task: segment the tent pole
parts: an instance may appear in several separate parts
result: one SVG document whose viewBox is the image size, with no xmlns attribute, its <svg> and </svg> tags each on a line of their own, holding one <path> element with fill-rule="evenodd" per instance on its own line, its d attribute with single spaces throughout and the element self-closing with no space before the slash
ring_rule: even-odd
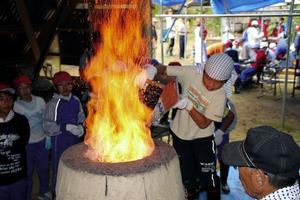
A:
<svg viewBox="0 0 300 200">
<path fill-rule="evenodd" d="M 285 123 L 286 107 L 287 92 L 288 76 L 289 58 L 289 50 L 291 42 L 291 36 L 292 18 L 293 20 L 292 15 L 294 7 L 294 0 L 291 1 L 290 10 L 290 14 L 288 17 L 287 35 L 288 37 L 288 48 L 286 61 L 285 72 L 284 92 L 282 99 L 281 117 L 281 125 L 283 129 L 285 127 Z"/>
<path fill-rule="evenodd" d="M 160 22 L 161 34 L 160 38 L 161 52 L 161 63 L 164 64 L 164 55 L 163 40 L 163 36 L 164 38 L 163 33 L 163 18 L 160 18 Z M 160 6 L 161 4 L 160 9 L 160 13 L 163 14 L 163 0 L 160 0 Z"/>
</svg>

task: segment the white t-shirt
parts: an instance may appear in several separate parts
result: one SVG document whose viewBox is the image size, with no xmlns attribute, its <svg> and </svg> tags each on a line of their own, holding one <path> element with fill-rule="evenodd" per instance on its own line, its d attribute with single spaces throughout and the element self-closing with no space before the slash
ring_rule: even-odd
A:
<svg viewBox="0 0 300 200">
<path fill-rule="evenodd" d="M 194 103 L 195 109 L 202 113 L 205 117 L 214 121 L 221 122 L 225 106 L 225 93 L 223 87 L 217 90 L 212 91 L 208 91 L 203 84 L 202 77 L 204 75 L 194 72 L 196 71 L 189 67 L 173 66 L 167 67 L 167 74 L 170 76 L 177 76 L 178 80 L 182 87 L 182 92 L 183 96 L 187 96 L 195 98 L 198 103 L 196 107 Z M 212 135 L 214 131 L 214 123 L 210 123 L 210 124 L 206 129 L 201 129 L 194 121 L 190 115 L 189 112 L 184 109 L 182 110 L 178 110 L 174 119 L 171 126 L 171 130 L 176 134 L 176 136 L 184 140 L 190 140 L 207 137 Z"/>
</svg>

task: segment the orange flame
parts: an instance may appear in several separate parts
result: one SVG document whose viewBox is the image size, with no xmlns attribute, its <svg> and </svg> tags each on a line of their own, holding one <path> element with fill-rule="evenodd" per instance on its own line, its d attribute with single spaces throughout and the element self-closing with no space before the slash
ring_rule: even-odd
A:
<svg viewBox="0 0 300 200">
<path fill-rule="evenodd" d="M 138 98 L 138 88 L 133 85 L 136 74 L 140 71 L 140 58 L 147 55 L 147 43 L 143 31 L 146 26 L 146 20 L 149 15 L 145 14 L 145 7 L 149 8 L 150 4 L 139 0 L 111 0 L 109 4 L 102 5 L 101 17 L 97 16 L 96 24 L 100 34 L 100 41 L 97 45 L 96 53 L 86 68 L 84 73 L 85 79 L 91 84 L 93 96 L 88 104 L 87 133 L 85 140 L 85 144 L 89 145 L 97 154 L 97 160 L 104 162 L 123 162 L 141 159 L 151 154 L 154 149 L 154 144 L 149 129 L 145 126 L 151 115 L 151 111 L 142 104 Z"/>
</svg>

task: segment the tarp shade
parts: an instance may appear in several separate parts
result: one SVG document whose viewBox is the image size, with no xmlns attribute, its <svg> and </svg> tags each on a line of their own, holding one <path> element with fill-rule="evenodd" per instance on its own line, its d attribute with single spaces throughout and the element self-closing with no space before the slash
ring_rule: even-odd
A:
<svg viewBox="0 0 300 200">
<path fill-rule="evenodd" d="M 185 0 L 152 0 L 153 5 L 154 4 L 157 4 L 165 6 L 170 6 L 178 4 L 182 4 Z"/>
<path fill-rule="evenodd" d="M 236 13 L 242 12 L 253 11 L 257 10 L 257 9 L 272 5 L 278 3 L 286 2 L 283 0 L 233 0 L 210 0 L 210 3 L 215 14 Z M 152 0 L 153 5 L 154 4 L 158 4 L 164 6 L 170 6 L 174 5 L 181 4 L 185 1 L 183 0 Z M 198 2 L 200 3 L 204 0 L 194 0 L 194 2 Z"/>
<path fill-rule="evenodd" d="M 285 1 L 283 0 L 241 0 L 243 1 L 235 0 L 210 0 L 211 5 L 214 13 L 216 14 L 235 13 L 251 11 L 254 11 L 258 9 L 278 3 L 281 3 Z"/>
</svg>

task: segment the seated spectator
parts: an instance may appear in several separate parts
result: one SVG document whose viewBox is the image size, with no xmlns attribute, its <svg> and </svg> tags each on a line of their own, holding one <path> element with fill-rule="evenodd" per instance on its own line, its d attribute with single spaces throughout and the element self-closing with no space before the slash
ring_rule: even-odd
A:
<svg viewBox="0 0 300 200">
<path fill-rule="evenodd" d="M 261 72 L 267 61 L 267 58 L 264 49 L 260 49 L 260 45 L 258 44 L 252 44 L 254 45 L 250 47 L 253 49 L 255 54 L 253 55 L 252 55 L 254 59 L 253 60 L 249 67 L 248 67 L 242 71 L 239 78 L 240 78 L 239 84 L 236 91 L 238 94 L 245 84 L 253 75 L 258 74 L 258 80 L 259 82 L 259 77 Z"/>
<path fill-rule="evenodd" d="M 225 44 L 225 52 L 223 52 L 230 56 L 233 60 L 234 62 L 234 66 L 235 70 L 239 75 L 241 71 L 240 70 L 239 57 L 238 52 L 237 50 L 232 48 L 233 46 L 232 42 L 231 41 L 227 41 Z"/>
<path fill-rule="evenodd" d="M 222 153 L 222 159 L 224 163 L 228 165 L 237 166 L 239 171 L 239 176 L 246 193 L 255 199 L 269 200 L 282 199 L 296 200 L 300 198 L 299 177 L 300 155 L 300 149 L 291 136 L 268 126 L 263 126 L 249 129 L 245 140 L 241 141 L 232 142 L 224 146 Z"/>
</svg>

